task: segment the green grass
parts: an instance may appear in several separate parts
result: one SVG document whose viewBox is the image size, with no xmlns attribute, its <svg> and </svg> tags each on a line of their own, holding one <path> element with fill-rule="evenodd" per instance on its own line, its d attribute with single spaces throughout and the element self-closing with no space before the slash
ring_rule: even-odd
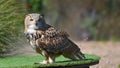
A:
<svg viewBox="0 0 120 68">
<path fill-rule="evenodd" d="M 120 68 L 120 63 L 118 67 L 119 68 Z"/>
<path fill-rule="evenodd" d="M 44 58 L 44 57 L 40 55 L 36 56 L 20 56 L 14 57 L 0 58 L 0 68 L 5 68 L 3 67 L 8 68 L 31 68 L 35 67 L 33 68 L 38 67 L 48 67 L 53 66 L 51 67 L 62 66 L 67 66 L 82 65 L 89 65 L 95 63 L 97 63 L 100 59 L 101 58 L 95 55 L 86 54 L 85 57 L 86 55 L 87 60 L 76 61 L 72 61 L 69 59 L 65 58 L 62 56 L 61 56 L 56 59 L 56 63 L 48 64 L 34 64 L 34 62 L 39 62 L 45 59 Z"/>
</svg>

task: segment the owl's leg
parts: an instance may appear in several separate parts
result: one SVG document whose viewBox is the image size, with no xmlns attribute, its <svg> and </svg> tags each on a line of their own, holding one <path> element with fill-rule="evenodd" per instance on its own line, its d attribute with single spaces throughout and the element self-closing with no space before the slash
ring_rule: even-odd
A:
<svg viewBox="0 0 120 68">
<path fill-rule="evenodd" d="M 46 59 L 41 62 L 35 63 L 36 64 L 46 64 L 55 62 L 55 57 L 46 57 Z"/>
<path fill-rule="evenodd" d="M 45 61 L 44 59 L 43 62 L 39 62 L 42 64 L 46 64 L 49 63 L 49 57 L 46 51 L 44 50 L 42 50 L 42 55 L 46 57 Z"/>
<path fill-rule="evenodd" d="M 49 62 L 49 56 L 48 55 L 44 56 L 47 58 L 44 60 L 42 60 L 44 61 L 39 63 L 43 64 L 48 64 Z"/>
<path fill-rule="evenodd" d="M 49 59 L 49 63 L 51 63 L 55 62 L 55 57 L 51 57 L 50 55 Z"/>
</svg>

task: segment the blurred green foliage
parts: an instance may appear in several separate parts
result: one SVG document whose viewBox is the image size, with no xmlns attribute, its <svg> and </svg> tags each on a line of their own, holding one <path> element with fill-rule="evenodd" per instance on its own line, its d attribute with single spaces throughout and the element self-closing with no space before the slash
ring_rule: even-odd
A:
<svg viewBox="0 0 120 68">
<path fill-rule="evenodd" d="M 19 3 L 23 1 L 16 0 L 0 0 L 0 53 L 7 51 L 6 47 L 12 43 L 13 43 L 13 39 L 15 43 L 16 39 L 22 35 L 22 33 L 21 33 L 23 29 L 23 22 L 25 10 L 24 12 L 25 9 L 22 8 L 25 8 L 21 6 L 23 6 L 22 3 Z"/>
<path fill-rule="evenodd" d="M 42 13 L 43 11 L 43 0 L 26 0 L 26 7 L 29 13 Z"/>
<path fill-rule="evenodd" d="M 79 0 L 41 0 L 0 0 L 0 52 L 7 51 L 4 49 L 6 49 L 5 47 L 13 42 L 15 42 L 17 38 L 22 36 L 24 27 L 23 18 L 24 20 L 24 15 L 27 13 L 37 13 L 48 14 L 49 20 L 49 21 L 52 20 L 52 23 L 55 25 L 59 26 L 63 25 L 63 28 L 68 29 L 69 33 L 71 30 L 71 34 L 73 33 L 77 33 L 81 32 L 83 32 L 78 29 L 83 28 L 92 34 L 94 39 L 99 40 L 119 40 L 120 34 L 120 30 L 119 32 L 120 26 L 120 1 L 118 0 L 101 0 L 103 1 L 97 0 L 83 0 L 85 1 Z M 82 10 L 86 10 L 84 15 L 87 15 L 85 16 L 84 17 L 84 21 L 81 23 L 80 19 L 79 21 L 80 14 L 80 13 Z M 93 14 L 90 11 L 94 9 L 95 10 L 95 14 L 96 16 L 94 18 L 88 17 L 90 13 Z M 78 38 L 78 35 L 76 34 L 74 35 L 77 35 Z M 25 11 L 27 10 L 28 12 Z M 82 12 L 81 14 L 83 14 Z M 77 16 L 78 14 L 79 16 Z M 71 27 L 72 25 L 72 29 Z"/>
</svg>

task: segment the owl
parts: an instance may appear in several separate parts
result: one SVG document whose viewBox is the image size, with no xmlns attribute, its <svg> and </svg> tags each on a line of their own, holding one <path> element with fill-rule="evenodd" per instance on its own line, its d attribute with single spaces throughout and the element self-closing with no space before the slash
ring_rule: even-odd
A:
<svg viewBox="0 0 120 68">
<path fill-rule="evenodd" d="M 36 52 L 44 56 L 45 58 L 46 59 L 42 61 L 44 62 L 39 62 L 37 63 L 46 64 L 55 62 L 55 58 L 61 55 L 63 55 L 63 56 L 72 60 L 80 60 L 85 59 L 85 58 L 84 54 L 83 54 L 78 46 L 73 42 L 69 39 L 69 35 L 64 31 L 60 29 L 54 27 L 46 23 L 43 15 L 36 13 L 34 13 L 26 15 L 25 20 L 25 28 L 24 33 L 28 40 L 29 40 L 30 44 Z"/>
</svg>

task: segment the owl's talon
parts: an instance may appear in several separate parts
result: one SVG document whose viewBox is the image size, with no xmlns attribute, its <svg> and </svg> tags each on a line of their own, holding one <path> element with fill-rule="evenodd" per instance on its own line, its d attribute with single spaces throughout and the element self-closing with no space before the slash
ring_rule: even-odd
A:
<svg viewBox="0 0 120 68">
<path fill-rule="evenodd" d="M 42 61 L 44 62 L 38 62 L 41 64 L 47 64 L 48 63 L 47 60 Z"/>
<path fill-rule="evenodd" d="M 45 64 L 49 63 L 45 60 L 42 62 L 36 62 L 33 64 Z"/>
</svg>

